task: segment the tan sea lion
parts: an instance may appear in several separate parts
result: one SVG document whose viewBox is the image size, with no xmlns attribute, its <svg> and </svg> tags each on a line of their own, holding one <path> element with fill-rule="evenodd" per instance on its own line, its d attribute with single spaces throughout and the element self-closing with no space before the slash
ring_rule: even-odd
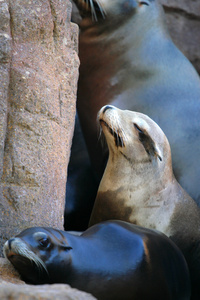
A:
<svg viewBox="0 0 200 300">
<path fill-rule="evenodd" d="M 193 299 L 200 299 L 200 288 L 199 284 L 200 272 L 200 212 L 198 207 L 194 200 L 185 192 L 176 180 L 173 174 L 172 167 L 170 146 L 166 136 L 159 126 L 151 119 L 147 116 L 143 114 L 126 110 L 120 110 L 113 106 L 105 106 L 100 111 L 98 117 L 109 148 L 109 156 L 107 165 L 99 187 L 90 221 L 89 226 L 105 220 L 116 219 L 127 221 L 142 226 L 149 228 L 156 229 L 163 232 L 177 244 L 183 252 L 188 263 L 191 274 L 193 289 Z"/>
<path fill-rule="evenodd" d="M 28 229 L 22 232 L 14 238 L 9 240 L 4 247 L 4 252 L 6 256 L 17 269 L 25 281 L 33 284 L 54 283 L 68 283 L 73 287 L 93 294 L 99 300 L 165 300 L 190 300 L 190 284 L 188 268 L 184 258 L 181 252 L 176 245 L 161 233 L 120 221 L 111 221 L 102 223 L 94 226 L 87 230 L 80 236 L 75 236 L 63 231 L 50 228 L 37 227 Z"/>
<path fill-rule="evenodd" d="M 162 7 L 157 0 L 100 0 L 96 1 L 74 0 L 78 7 L 82 18 L 80 25 L 79 51 L 80 63 L 80 73 L 78 87 L 77 105 L 80 121 L 92 164 L 93 170 L 92 178 L 100 180 L 103 173 L 107 157 L 98 143 L 98 131 L 96 127 L 96 116 L 101 107 L 108 104 L 114 105 L 121 109 L 125 109 L 142 112 L 152 118 L 163 129 L 169 140 L 172 151 L 173 167 L 174 173 L 178 181 L 197 203 L 200 203 L 200 169 L 197 162 L 200 158 L 200 78 L 189 61 L 177 48 L 171 40 L 166 26 L 164 13 Z M 72 229 L 75 222 L 81 227 L 81 210 L 85 214 L 82 205 L 86 199 L 95 197 L 90 183 L 85 191 L 85 179 L 81 186 L 80 181 L 69 184 L 67 188 L 66 219 L 70 219 L 72 228 L 67 226 L 67 230 Z M 82 157 L 83 164 L 71 165 L 69 177 L 78 174 L 81 167 L 82 172 L 86 162 L 79 135 L 77 144 Z M 76 157 L 72 160 L 77 162 Z"/>
</svg>

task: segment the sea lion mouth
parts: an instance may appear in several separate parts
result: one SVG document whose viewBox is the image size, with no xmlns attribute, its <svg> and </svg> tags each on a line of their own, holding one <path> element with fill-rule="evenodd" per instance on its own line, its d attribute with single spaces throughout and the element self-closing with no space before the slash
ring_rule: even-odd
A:
<svg viewBox="0 0 200 300">
<path fill-rule="evenodd" d="M 98 21 L 98 17 L 101 18 L 105 19 L 106 13 L 99 0 L 74 0 L 75 3 L 80 11 L 81 15 L 89 13 L 92 15 L 92 19 L 96 21 Z"/>
<path fill-rule="evenodd" d="M 26 257 L 14 252 L 12 252 L 7 255 L 8 260 L 12 263 L 17 270 L 20 270 L 22 267 L 22 265 L 24 270 L 24 266 L 27 266 L 33 264 L 34 261 L 29 259 L 29 258 Z"/>
<path fill-rule="evenodd" d="M 122 135 L 122 131 L 119 129 L 117 129 L 117 131 L 113 128 L 112 128 L 102 119 L 99 120 L 100 124 L 101 124 L 105 125 L 108 129 L 108 130 L 110 133 L 114 138 L 116 147 L 118 148 L 119 147 L 125 147 L 125 144 L 124 139 Z"/>
<path fill-rule="evenodd" d="M 11 251 L 8 255 L 7 253 L 7 256 L 8 260 L 12 260 L 16 258 L 16 257 L 20 257 L 20 255 L 16 253 Z"/>
</svg>

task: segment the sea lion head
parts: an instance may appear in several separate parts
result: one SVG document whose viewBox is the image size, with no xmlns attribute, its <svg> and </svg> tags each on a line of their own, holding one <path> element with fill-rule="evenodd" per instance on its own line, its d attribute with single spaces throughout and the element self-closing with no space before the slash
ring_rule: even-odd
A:
<svg viewBox="0 0 200 300">
<path fill-rule="evenodd" d="M 8 240 L 5 244 L 3 249 L 4 255 L 14 266 L 18 271 L 24 281 L 28 283 L 36 284 L 40 284 L 62 282 L 62 269 L 66 268 L 66 264 L 70 264 L 70 250 L 72 249 L 60 231 L 50 228 L 36 227 L 32 227 L 27 229 L 23 231 L 15 237 Z"/>
<path fill-rule="evenodd" d="M 147 7 L 151 5 L 156 1 L 152 0 L 143 0 L 145 1 L 139 0 L 100 0 L 98 1 L 102 8 L 108 16 L 123 16 L 121 15 L 125 16 L 147 9 L 146 7 Z"/>
<path fill-rule="evenodd" d="M 157 8 L 161 7 L 156 0 L 112 0 L 74 0 L 74 4 L 75 3 L 83 19 L 89 17 L 95 22 L 101 22 L 102 21 L 106 22 L 106 20 L 111 21 L 115 23 L 121 21 L 125 18 L 127 20 L 129 16 L 138 15 L 141 19 L 141 14 L 145 14 L 149 12 L 151 15 L 157 15 L 156 10 L 158 13 L 159 9 Z"/>
<path fill-rule="evenodd" d="M 116 160 L 118 162 L 123 160 L 122 166 L 125 160 L 129 165 L 134 167 L 138 166 L 144 170 L 144 168 L 150 168 L 156 170 L 160 169 L 161 173 L 163 173 L 163 169 L 167 167 L 172 174 L 171 165 L 171 152 L 169 143 L 165 135 L 159 126 L 151 119 L 146 115 L 140 113 L 127 110 L 122 110 L 110 105 L 108 105 L 101 108 L 99 112 L 98 117 L 101 126 L 109 149 L 109 157 L 112 162 Z"/>
</svg>

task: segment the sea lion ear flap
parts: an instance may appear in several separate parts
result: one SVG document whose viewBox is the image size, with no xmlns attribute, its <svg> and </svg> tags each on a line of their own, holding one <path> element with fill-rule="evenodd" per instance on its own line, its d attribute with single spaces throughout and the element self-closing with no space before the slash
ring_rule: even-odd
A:
<svg viewBox="0 0 200 300">
<path fill-rule="evenodd" d="M 145 5 L 149 6 L 149 1 L 139 1 L 139 6 L 141 6 Z"/>
<path fill-rule="evenodd" d="M 155 155 L 156 156 L 157 156 L 160 161 L 162 161 L 162 157 L 160 152 L 159 149 L 160 148 L 155 147 L 155 153 L 154 151 Z"/>
<path fill-rule="evenodd" d="M 134 126 L 137 130 L 139 135 L 139 139 L 140 141 L 143 145 L 148 155 L 152 158 L 156 157 L 157 158 L 161 161 L 162 161 L 162 157 L 161 152 L 159 148 L 149 134 L 146 129 L 142 129 L 135 123 L 134 122 Z"/>
<path fill-rule="evenodd" d="M 159 148 L 155 143 L 153 139 L 147 134 L 145 140 L 145 142 L 142 142 L 144 147 L 145 147 L 146 152 L 152 157 L 157 158 L 161 161 L 162 161 L 162 158 L 161 153 Z"/>
</svg>

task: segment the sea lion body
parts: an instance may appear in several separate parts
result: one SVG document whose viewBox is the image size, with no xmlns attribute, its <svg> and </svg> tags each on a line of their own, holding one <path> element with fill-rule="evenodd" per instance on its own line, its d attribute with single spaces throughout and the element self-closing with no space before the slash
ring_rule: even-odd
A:
<svg viewBox="0 0 200 300">
<path fill-rule="evenodd" d="M 165 19 L 162 7 L 155 1 L 139 1 L 133 0 L 129 1 L 121 0 L 116 1 L 100 0 L 98 2 L 104 10 L 104 17 L 99 10 L 99 13 L 95 2 L 95 10 L 97 14 L 97 21 L 92 19 L 90 8 L 83 5 L 84 1 L 76 1 L 82 16 L 82 21 L 80 25 L 79 52 L 80 62 L 80 73 L 78 86 L 77 107 L 81 125 L 96 177 L 100 180 L 106 163 L 106 156 L 98 142 L 99 133 L 96 124 L 96 116 L 101 107 L 107 104 L 114 105 L 121 109 L 136 111 L 146 114 L 158 123 L 168 137 L 172 151 L 174 173 L 178 181 L 198 204 L 200 200 L 200 187 L 199 183 L 200 169 L 197 162 L 200 158 L 200 121 L 199 117 L 200 111 L 200 81 L 199 76 L 185 56 L 179 51 L 170 38 L 165 23 Z"/>
<path fill-rule="evenodd" d="M 25 281 L 35 284 L 46 283 L 67 283 L 74 287 L 91 293 L 99 299 L 118 300 L 116 299 L 165 300 L 190 300 L 190 286 L 188 269 L 184 258 L 177 246 L 161 233 L 129 224 L 129 223 L 118 221 L 111 222 L 105 222 L 94 226 L 87 230 L 80 236 L 74 236 L 68 233 L 50 228 L 29 228 L 7 242 L 4 247 L 4 253 L 13 264 L 22 276 Z M 28 259 L 22 258 L 28 253 L 29 258 L 33 255 L 35 263 L 38 257 L 45 266 L 40 268 Z"/>
<path fill-rule="evenodd" d="M 109 157 L 107 165 L 99 187 L 97 195 L 91 216 L 89 226 L 105 220 L 116 219 L 127 221 L 138 225 L 158 230 L 163 232 L 175 242 L 183 252 L 190 269 L 193 286 L 193 294 L 200 298 L 199 280 L 200 276 L 200 210 L 195 202 L 182 188 L 176 180 L 173 174 L 172 167 L 170 145 L 164 133 L 158 125 L 146 115 L 139 113 L 126 110 L 120 110 L 112 106 L 104 106 L 99 113 L 99 118 L 109 149 Z"/>
</svg>

